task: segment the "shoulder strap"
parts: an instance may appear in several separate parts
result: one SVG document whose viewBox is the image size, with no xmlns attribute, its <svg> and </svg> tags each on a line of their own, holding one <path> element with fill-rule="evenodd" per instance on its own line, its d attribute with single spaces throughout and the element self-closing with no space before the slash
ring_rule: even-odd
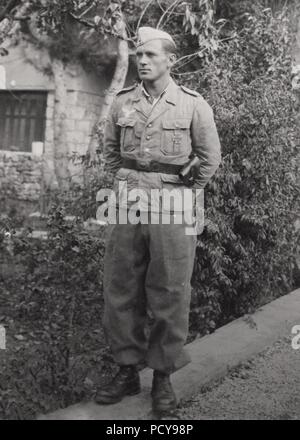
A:
<svg viewBox="0 0 300 440">
<path fill-rule="evenodd" d="M 132 84 L 131 86 L 121 89 L 118 93 L 117 91 L 116 96 L 117 96 L 121 94 L 126 93 L 136 88 L 138 84 L 136 83 Z"/>
<path fill-rule="evenodd" d="M 201 97 L 201 95 L 196 91 L 190 89 L 182 85 L 180 86 L 182 90 L 186 93 L 196 97 Z"/>
</svg>

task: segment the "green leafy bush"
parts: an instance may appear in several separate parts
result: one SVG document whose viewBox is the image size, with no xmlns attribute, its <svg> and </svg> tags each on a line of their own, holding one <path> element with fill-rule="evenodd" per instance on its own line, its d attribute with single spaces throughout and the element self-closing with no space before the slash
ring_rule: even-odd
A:
<svg viewBox="0 0 300 440">
<path fill-rule="evenodd" d="M 291 87 L 290 69 L 291 65 L 291 40 L 293 33 L 292 22 L 287 11 L 275 17 L 271 11 L 257 7 L 255 15 L 243 15 L 235 24 L 242 31 L 233 39 L 199 75 L 190 76 L 189 85 L 202 93 L 213 107 L 221 140 L 223 160 L 220 168 L 206 190 L 206 211 L 207 225 L 199 241 L 193 281 L 194 289 L 191 328 L 192 333 L 210 332 L 217 326 L 245 313 L 250 313 L 258 306 L 297 287 L 297 268 L 295 256 L 299 253 L 299 235 L 297 229 L 298 210 L 297 161 L 297 147 L 299 140 L 298 108 Z"/>
<path fill-rule="evenodd" d="M 102 294 L 102 282 L 104 239 L 101 231 L 93 236 L 85 232 L 79 219 L 69 222 L 65 221 L 65 212 L 59 205 L 50 210 L 47 228 L 48 235 L 46 240 L 33 240 L 27 230 L 20 236 L 15 234 L 12 223 L 9 219 L 2 219 L 0 239 L 2 276 L 0 282 L 0 306 L 1 310 L 0 323 L 6 327 L 8 339 L 5 355 L 0 362 L 0 418 L 32 418 L 37 413 L 68 405 L 84 398 L 93 388 L 93 376 L 105 374 L 110 367 L 106 365 L 110 355 L 101 327 L 103 299 Z M 8 272 L 3 270 L 4 261 L 11 261 L 13 271 Z"/>
</svg>

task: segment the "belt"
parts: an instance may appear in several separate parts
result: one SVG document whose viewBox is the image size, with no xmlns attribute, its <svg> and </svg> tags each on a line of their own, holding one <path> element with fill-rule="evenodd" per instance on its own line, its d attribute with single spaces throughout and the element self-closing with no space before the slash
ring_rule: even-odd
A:
<svg viewBox="0 0 300 440">
<path fill-rule="evenodd" d="M 178 165 L 158 162 L 158 161 L 151 160 L 151 161 L 146 163 L 137 161 L 138 160 L 132 159 L 124 159 L 123 157 L 122 162 L 122 167 L 128 168 L 141 171 L 154 172 L 172 174 L 176 174 L 177 176 L 183 166 L 184 165 Z"/>
</svg>

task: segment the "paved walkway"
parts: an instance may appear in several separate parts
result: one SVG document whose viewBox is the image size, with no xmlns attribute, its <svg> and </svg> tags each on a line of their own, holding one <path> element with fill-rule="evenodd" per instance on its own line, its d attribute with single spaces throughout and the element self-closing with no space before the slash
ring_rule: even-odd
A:
<svg viewBox="0 0 300 440">
<path fill-rule="evenodd" d="M 232 418 L 299 418 L 300 372 L 300 350 L 292 350 L 290 342 L 292 326 L 300 325 L 300 289 L 266 304 L 252 315 L 240 318 L 218 329 L 214 333 L 195 340 L 186 346 L 191 356 L 192 362 L 172 375 L 172 382 L 177 396 L 181 402 L 191 398 L 196 391 L 218 379 L 225 377 L 224 383 L 205 395 L 201 394 L 185 405 L 181 412 L 181 419 Z M 146 368 L 141 371 L 142 392 L 135 396 L 129 396 L 114 405 L 98 405 L 93 402 L 82 402 L 47 415 L 39 415 L 40 420 L 148 420 L 152 418 L 150 393 L 152 378 L 152 369 Z M 248 364 L 239 371 L 236 378 L 228 375 L 228 370 L 254 357 L 258 356 L 253 364 Z M 281 340 L 276 346 L 275 342 L 287 335 L 288 339 Z M 270 347 L 262 356 L 257 354 Z"/>
<path fill-rule="evenodd" d="M 291 347 L 291 336 L 289 335 L 280 340 L 260 354 L 231 371 L 224 379 L 211 385 L 188 401 L 182 403 L 181 408 L 178 412 L 180 419 L 189 420 L 217 419 L 238 420 L 256 419 L 284 420 L 288 419 L 300 420 L 300 349 L 296 350 Z"/>
</svg>

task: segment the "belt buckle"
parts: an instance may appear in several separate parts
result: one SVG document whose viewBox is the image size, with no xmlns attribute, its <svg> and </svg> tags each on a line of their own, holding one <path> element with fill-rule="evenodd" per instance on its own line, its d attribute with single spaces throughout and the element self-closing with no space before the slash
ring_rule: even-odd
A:
<svg viewBox="0 0 300 440">
<path fill-rule="evenodd" d="M 150 167 L 150 164 L 145 163 L 141 162 L 138 162 L 138 169 L 142 171 L 149 171 Z"/>
</svg>

